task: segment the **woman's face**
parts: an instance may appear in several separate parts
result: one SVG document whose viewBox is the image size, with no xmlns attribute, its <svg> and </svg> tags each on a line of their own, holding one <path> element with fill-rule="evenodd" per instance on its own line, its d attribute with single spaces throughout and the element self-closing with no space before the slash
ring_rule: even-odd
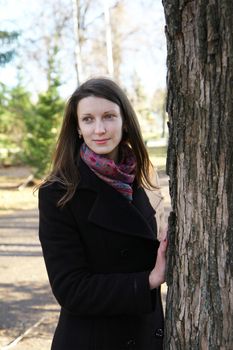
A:
<svg viewBox="0 0 233 350">
<path fill-rule="evenodd" d="M 78 120 L 78 128 L 82 135 L 85 143 L 91 150 L 97 154 L 105 155 L 116 162 L 118 161 L 118 146 L 122 139 L 123 120 L 121 114 L 120 109 L 118 105 L 104 98 L 90 96 L 82 99 L 78 104 L 77 110 Z"/>
</svg>

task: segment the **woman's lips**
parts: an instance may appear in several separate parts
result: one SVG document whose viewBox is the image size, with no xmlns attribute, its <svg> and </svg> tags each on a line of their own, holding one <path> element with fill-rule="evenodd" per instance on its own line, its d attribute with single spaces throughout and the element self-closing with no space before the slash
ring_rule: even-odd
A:
<svg viewBox="0 0 233 350">
<path fill-rule="evenodd" d="M 110 139 L 104 139 L 100 140 L 95 140 L 93 141 L 97 144 L 103 144 L 108 143 L 106 142 Z"/>
</svg>

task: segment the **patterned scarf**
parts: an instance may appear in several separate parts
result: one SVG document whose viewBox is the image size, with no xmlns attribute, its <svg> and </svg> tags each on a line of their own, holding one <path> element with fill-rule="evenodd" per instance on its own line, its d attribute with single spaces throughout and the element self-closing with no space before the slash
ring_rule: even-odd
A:
<svg viewBox="0 0 233 350">
<path fill-rule="evenodd" d="M 133 191 L 131 186 L 134 180 L 136 173 L 136 159 L 130 147 L 126 144 L 121 144 L 121 159 L 120 163 L 116 164 L 112 159 L 107 158 L 103 155 L 96 154 L 91 150 L 88 147 L 84 142 L 80 149 L 80 155 L 82 159 L 95 174 L 100 178 L 113 187 L 118 191 L 130 201 L 132 201 L 132 197 Z"/>
</svg>

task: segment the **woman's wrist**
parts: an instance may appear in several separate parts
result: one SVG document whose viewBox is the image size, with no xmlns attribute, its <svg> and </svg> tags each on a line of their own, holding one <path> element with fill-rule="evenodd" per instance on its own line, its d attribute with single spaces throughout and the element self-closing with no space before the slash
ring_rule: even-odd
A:
<svg viewBox="0 0 233 350">
<path fill-rule="evenodd" d="M 153 282 L 152 277 L 150 272 L 149 277 L 149 282 L 150 290 L 154 289 L 153 284 Z"/>
<path fill-rule="evenodd" d="M 149 275 L 149 285 L 151 290 L 157 288 L 163 283 L 165 282 L 165 281 L 164 277 L 159 275 L 157 271 L 152 270 L 150 274 Z"/>
</svg>

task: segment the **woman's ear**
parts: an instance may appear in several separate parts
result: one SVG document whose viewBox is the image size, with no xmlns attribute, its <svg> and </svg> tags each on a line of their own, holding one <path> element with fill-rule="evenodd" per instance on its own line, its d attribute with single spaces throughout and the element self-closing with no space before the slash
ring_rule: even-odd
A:
<svg viewBox="0 0 233 350">
<path fill-rule="evenodd" d="M 78 127 L 77 129 L 80 140 L 82 138 L 82 134 L 80 129 Z"/>
</svg>

